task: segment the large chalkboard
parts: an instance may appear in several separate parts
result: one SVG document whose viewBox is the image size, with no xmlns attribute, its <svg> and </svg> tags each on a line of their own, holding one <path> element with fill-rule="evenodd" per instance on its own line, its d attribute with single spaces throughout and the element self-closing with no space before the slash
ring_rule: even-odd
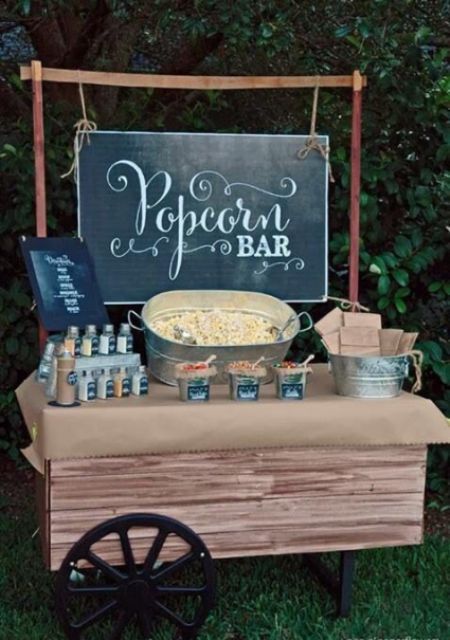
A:
<svg viewBox="0 0 450 640">
<path fill-rule="evenodd" d="M 327 165 L 321 154 L 313 149 L 303 161 L 297 155 L 306 143 L 306 136 L 119 132 L 98 131 L 90 134 L 81 151 L 78 167 L 79 235 L 85 240 L 93 257 L 102 295 L 107 303 L 143 302 L 156 293 L 175 289 L 232 289 L 265 292 L 289 301 L 321 301 L 327 297 Z M 325 146 L 329 141 L 322 135 L 318 141 Z"/>
<path fill-rule="evenodd" d="M 47 330 L 64 330 L 70 325 L 82 326 L 86 324 L 100 325 L 109 319 L 99 291 L 92 262 L 85 243 L 76 238 L 43 238 L 21 237 L 21 246 L 41 322 Z"/>
</svg>

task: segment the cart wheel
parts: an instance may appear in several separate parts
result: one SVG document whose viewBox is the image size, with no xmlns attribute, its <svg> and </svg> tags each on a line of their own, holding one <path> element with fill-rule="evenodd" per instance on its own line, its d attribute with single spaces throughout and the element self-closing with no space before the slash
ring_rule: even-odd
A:
<svg viewBox="0 0 450 640">
<path fill-rule="evenodd" d="M 91 529 L 72 547 L 61 566 L 56 578 L 56 608 L 66 635 L 71 640 L 78 640 L 92 631 L 99 634 L 102 629 L 102 640 L 118 640 L 129 625 L 138 624 L 143 638 L 150 638 L 156 622 L 164 620 L 166 625 L 175 626 L 178 636 L 185 640 L 195 638 L 214 603 L 215 589 L 215 571 L 212 559 L 207 548 L 199 536 L 187 526 L 172 518 L 154 514 L 132 514 L 111 519 Z M 151 528 L 156 534 L 153 541 L 142 557 L 146 556 L 141 564 L 136 563 L 131 543 L 139 538 L 129 536 L 130 529 Z M 119 541 L 124 560 L 120 566 L 113 566 L 94 551 L 93 547 L 98 543 L 108 546 L 107 538 Z M 169 536 L 171 542 L 181 543 L 188 549 L 174 559 L 165 560 L 166 552 L 161 553 Z"/>
</svg>

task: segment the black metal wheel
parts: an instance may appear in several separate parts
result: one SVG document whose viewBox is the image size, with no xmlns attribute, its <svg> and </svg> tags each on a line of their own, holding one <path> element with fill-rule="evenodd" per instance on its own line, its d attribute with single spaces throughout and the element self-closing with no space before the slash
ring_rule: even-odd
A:
<svg viewBox="0 0 450 640">
<path fill-rule="evenodd" d="M 69 640 L 79 640 L 92 633 L 92 637 L 104 640 L 118 640 L 132 626 L 137 625 L 144 639 L 150 639 L 157 624 L 175 627 L 175 636 L 186 640 L 195 638 L 214 603 L 215 591 L 215 568 L 207 547 L 195 532 L 177 520 L 157 514 L 132 514 L 111 519 L 88 531 L 70 550 L 61 566 L 56 579 L 56 609 L 65 632 Z M 123 560 L 113 565 L 102 557 L 102 551 L 96 552 L 96 547 L 104 550 L 113 544 Z M 152 531 L 153 541 L 143 549 L 142 542 L 148 530 Z M 134 559 L 139 555 L 140 563 Z"/>
</svg>

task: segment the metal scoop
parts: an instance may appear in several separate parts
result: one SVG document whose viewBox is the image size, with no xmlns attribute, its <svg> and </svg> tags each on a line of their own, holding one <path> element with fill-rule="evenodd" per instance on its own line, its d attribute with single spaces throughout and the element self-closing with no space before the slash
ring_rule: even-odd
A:
<svg viewBox="0 0 450 640">
<path fill-rule="evenodd" d="M 175 339 L 180 341 L 185 344 L 189 344 L 193 345 L 197 344 L 195 339 L 190 332 L 189 332 L 178 325 L 174 325 L 174 335 Z"/>
</svg>

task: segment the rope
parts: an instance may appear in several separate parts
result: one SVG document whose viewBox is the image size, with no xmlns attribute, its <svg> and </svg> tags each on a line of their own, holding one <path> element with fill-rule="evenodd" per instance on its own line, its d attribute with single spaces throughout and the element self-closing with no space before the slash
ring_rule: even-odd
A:
<svg viewBox="0 0 450 640">
<path fill-rule="evenodd" d="M 317 110 L 318 106 L 319 86 L 319 79 L 317 75 L 316 80 L 316 85 L 314 89 L 312 114 L 311 117 L 310 132 L 305 144 L 305 146 L 298 151 L 297 155 L 299 159 L 304 160 L 309 155 L 310 151 L 315 150 L 319 152 L 326 162 L 330 182 L 334 183 L 335 182 L 329 158 L 330 149 L 328 145 L 323 145 L 319 143 L 316 131 Z"/>
<path fill-rule="evenodd" d="M 330 300 L 335 301 L 340 303 L 343 310 L 349 310 L 353 312 L 358 312 L 362 311 L 369 312 L 370 310 L 369 308 L 364 306 L 357 301 L 351 301 L 347 299 L 337 297 L 327 296 L 327 299 Z"/>
<path fill-rule="evenodd" d="M 78 163 L 78 157 L 83 147 L 85 140 L 90 144 L 89 133 L 97 129 L 97 124 L 93 121 L 89 120 L 87 114 L 83 89 L 82 83 L 79 81 L 79 91 L 82 113 L 82 118 L 77 121 L 74 126 L 76 130 L 73 147 L 74 153 L 74 157 L 71 165 L 68 171 L 60 176 L 61 178 L 65 178 L 69 176 L 73 173 L 75 182 L 78 183 L 78 175 L 77 171 Z"/>
<path fill-rule="evenodd" d="M 415 381 L 411 390 L 413 394 L 421 390 L 422 388 L 422 373 L 423 357 L 423 353 L 419 350 L 410 350 L 406 355 L 410 356 L 413 362 L 414 369 L 415 373 Z"/>
</svg>

